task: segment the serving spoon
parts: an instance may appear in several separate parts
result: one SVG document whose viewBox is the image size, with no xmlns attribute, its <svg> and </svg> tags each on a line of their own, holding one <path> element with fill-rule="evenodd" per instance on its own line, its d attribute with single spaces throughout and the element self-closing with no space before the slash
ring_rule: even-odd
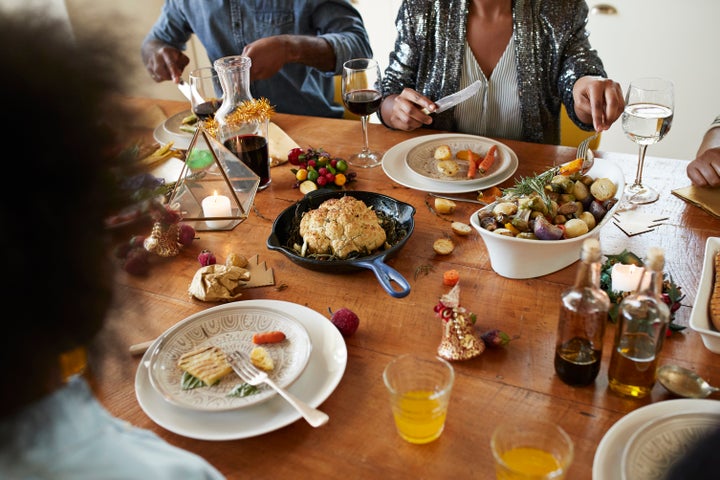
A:
<svg viewBox="0 0 720 480">
<path fill-rule="evenodd" d="M 657 374 L 658 381 L 668 390 L 673 393 L 682 397 L 691 398 L 705 398 L 715 392 L 720 391 L 720 388 L 711 386 L 708 382 L 694 372 L 685 368 L 675 365 L 663 365 L 658 369 Z"/>
</svg>

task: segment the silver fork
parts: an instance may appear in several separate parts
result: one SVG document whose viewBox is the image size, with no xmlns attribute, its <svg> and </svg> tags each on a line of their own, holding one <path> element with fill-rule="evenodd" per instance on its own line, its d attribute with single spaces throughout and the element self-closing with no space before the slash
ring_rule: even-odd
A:
<svg viewBox="0 0 720 480">
<path fill-rule="evenodd" d="M 594 134 L 588 137 L 581 142 L 578 147 L 577 150 L 576 158 L 583 158 L 583 163 L 581 169 L 583 174 L 587 173 L 593 165 L 595 159 L 588 158 L 589 144 L 598 136 L 599 132 L 594 132 Z"/>
<path fill-rule="evenodd" d="M 310 406 L 287 391 L 278 385 L 263 371 L 254 366 L 247 355 L 239 351 L 234 351 L 229 355 L 227 355 L 228 360 L 235 373 L 244 381 L 251 385 L 256 386 L 260 384 L 265 383 L 271 387 L 295 408 L 312 427 L 320 427 L 328 422 L 329 416 L 325 413 L 317 409 Z"/>
</svg>

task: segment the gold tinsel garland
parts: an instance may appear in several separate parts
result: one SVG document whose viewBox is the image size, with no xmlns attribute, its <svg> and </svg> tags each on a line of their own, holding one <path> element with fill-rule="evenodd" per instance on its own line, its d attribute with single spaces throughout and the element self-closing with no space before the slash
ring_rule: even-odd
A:
<svg viewBox="0 0 720 480">
<path fill-rule="evenodd" d="M 267 98 L 261 98 L 259 99 L 253 99 L 244 101 L 239 104 L 236 109 L 226 116 L 225 120 L 228 125 L 237 125 L 245 123 L 266 121 L 276 112 Z M 208 133 L 217 138 L 218 130 L 218 122 L 213 118 L 203 121 L 203 127 Z"/>
</svg>

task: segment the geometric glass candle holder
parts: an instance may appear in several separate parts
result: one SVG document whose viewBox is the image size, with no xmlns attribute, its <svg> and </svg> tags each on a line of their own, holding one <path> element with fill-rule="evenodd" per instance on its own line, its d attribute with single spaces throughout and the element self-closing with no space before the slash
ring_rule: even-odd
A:
<svg viewBox="0 0 720 480">
<path fill-rule="evenodd" d="M 197 129 L 187 151 L 186 160 L 170 197 L 169 205 L 181 214 L 183 222 L 189 224 L 197 231 L 222 230 L 231 230 L 247 218 L 261 179 L 234 154 L 220 143 L 200 125 Z"/>
</svg>

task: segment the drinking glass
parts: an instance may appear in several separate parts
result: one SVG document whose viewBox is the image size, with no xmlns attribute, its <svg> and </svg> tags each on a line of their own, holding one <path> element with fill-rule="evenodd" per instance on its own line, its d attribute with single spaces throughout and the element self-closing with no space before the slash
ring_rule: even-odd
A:
<svg viewBox="0 0 720 480">
<path fill-rule="evenodd" d="M 491 439 L 491 448 L 495 462 L 497 480 L 558 480 L 566 478 L 568 470 L 574 457 L 574 444 L 568 434 L 558 425 L 548 420 L 509 420 L 502 423 L 494 430 Z"/>
<path fill-rule="evenodd" d="M 625 108 L 622 117 L 622 126 L 625 133 L 630 139 L 639 145 L 638 164 L 635 181 L 626 187 L 625 192 L 629 202 L 635 204 L 643 204 L 655 202 L 659 197 L 658 192 L 652 188 L 642 184 L 642 175 L 646 150 L 648 145 L 656 143 L 663 139 L 671 127 L 674 108 L 674 88 L 672 82 L 659 78 L 641 78 L 632 81 L 626 93 Z"/>
<path fill-rule="evenodd" d="M 398 434 L 405 440 L 414 444 L 423 444 L 431 442 L 439 438 L 444 429 L 451 392 L 454 381 L 454 369 L 450 363 L 440 357 L 406 354 L 396 358 L 387 365 L 383 373 L 384 383 L 390 395 L 391 407 Z"/>
<path fill-rule="evenodd" d="M 363 148 L 360 152 L 351 156 L 348 161 L 351 165 L 362 168 L 375 167 L 381 163 L 381 154 L 370 150 L 368 141 L 367 124 L 369 116 L 378 111 L 382 99 L 381 72 L 378 62 L 374 59 L 360 58 L 346 61 L 343 66 L 342 81 L 342 96 L 345 107 L 351 112 L 361 117 L 363 140 Z"/>
<path fill-rule="evenodd" d="M 202 67 L 192 71 L 189 76 L 189 83 L 191 91 L 191 106 L 193 113 L 197 116 L 199 120 L 208 120 L 212 118 L 222 103 L 222 91 L 217 73 L 213 67 Z"/>
</svg>

